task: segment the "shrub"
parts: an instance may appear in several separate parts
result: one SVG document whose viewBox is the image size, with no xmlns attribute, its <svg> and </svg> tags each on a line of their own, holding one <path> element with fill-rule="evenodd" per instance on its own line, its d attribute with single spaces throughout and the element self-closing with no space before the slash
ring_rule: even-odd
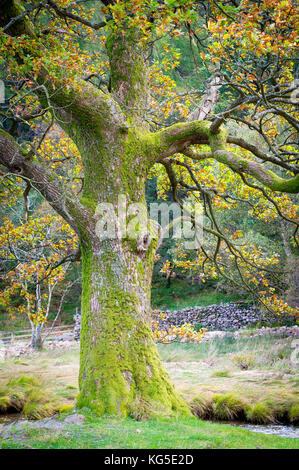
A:
<svg viewBox="0 0 299 470">
<path fill-rule="evenodd" d="M 232 360 L 234 364 L 238 367 L 243 370 L 246 370 L 253 367 L 255 363 L 255 355 L 251 354 L 243 354 L 241 355 L 237 354 L 232 356 Z"/>
</svg>

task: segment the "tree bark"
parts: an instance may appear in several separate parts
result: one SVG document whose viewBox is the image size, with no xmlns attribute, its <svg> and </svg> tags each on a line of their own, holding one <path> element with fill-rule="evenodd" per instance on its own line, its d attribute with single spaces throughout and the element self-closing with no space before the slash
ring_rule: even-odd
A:
<svg viewBox="0 0 299 470">
<path fill-rule="evenodd" d="M 153 247 L 143 254 L 133 249 L 129 240 L 108 240 L 99 241 L 94 240 L 82 248 L 83 278 L 80 366 L 79 383 L 80 393 L 77 403 L 79 407 L 89 406 L 100 414 L 105 413 L 126 416 L 133 411 L 137 400 L 150 406 L 153 411 L 162 407 L 169 413 L 175 412 L 188 413 L 187 408 L 182 399 L 175 390 L 159 356 L 150 325 L 150 300 L 151 278 L 154 251 Z"/>
</svg>

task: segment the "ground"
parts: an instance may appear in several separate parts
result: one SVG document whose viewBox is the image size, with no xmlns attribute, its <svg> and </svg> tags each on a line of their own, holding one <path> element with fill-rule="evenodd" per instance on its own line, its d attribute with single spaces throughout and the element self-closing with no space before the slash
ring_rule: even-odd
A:
<svg viewBox="0 0 299 470">
<path fill-rule="evenodd" d="M 124 420 L 109 417 L 99 418 L 91 414 L 89 410 L 84 409 L 80 412 L 87 417 L 86 422 L 82 425 L 67 425 L 67 430 L 28 429 L 26 433 L 21 436 L 16 432 L 10 439 L 0 440 L 0 448 L 26 448 L 59 449 L 63 448 L 70 449 L 80 448 L 87 449 L 91 448 L 104 449 L 232 449 L 242 448 L 247 449 L 299 449 L 299 439 L 292 439 L 255 433 L 229 425 L 212 423 L 192 418 L 184 418 L 176 419 L 162 418 L 140 422 L 129 418 Z"/>
<path fill-rule="evenodd" d="M 166 279 L 153 279 L 151 294 L 152 307 L 156 309 L 161 309 L 176 310 L 188 307 L 197 306 L 206 306 L 214 304 L 227 303 L 240 300 L 244 300 L 247 298 L 242 294 L 232 293 L 223 295 L 223 292 L 217 292 L 213 287 L 201 289 L 198 284 L 193 284 L 185 280 L 177 279 L 172 279 L 169 288 L 166 284 Z"/>
<path fill-rule="evenodd" d="M 233 419 L 235 411 L 246 410 L 248 421 L 271 423 L 278 417 L 289 416 L 292 411 L 293 421 L 298 423 L 299 402 L 298 395 L 298 366 L 291 358 L 293 338 L 271 337 L 250 337 L 251 331 L 244 330 L 244 335 L 236 340 L 230 336 L 196 344 L 181 344 L 159 345 L 160 353 L 168 371 L 179 392 L 201 417 L 212 410 L 214 414 L 210 419 L 227 420 Z M 31 430 L 26 441 L 16 442 L 12 439 L 3 440 L 1 445 L 5 447 L 31 446 L 38 447 L 123 447 L 177 448 L 176 446 L 188 448 L 207 447 L 223 448 L 232 447 L 299 447 L 299 440 L 257 435 L 228 425 L 203 422 L 196 418 L 180 420 L 164 418 L 139 421 L 133 419 L 121 420 L 92 416 L 80 431 L 75 427 L 67 437 L 46 431 L 40 436 L 37 430 Z M 41 417 L 50 415 L 57 411 L 70 411 L 77 393 L 77 382 L 79 362 L 79 344 L 73 343 L 69 350 L 46 350 L 39 353 L 0 363 L 0 391 L 6 388 L 12 397 L 27 387 L 29 399 L 25 411 L 29 417 Z M 139 418 L 143 411 L 141 402 L 132 418 Z M 248 369 L 242 369 L 244 361 Z M 31 377 L 39 378 L 36 383 Z"/>
</svg>

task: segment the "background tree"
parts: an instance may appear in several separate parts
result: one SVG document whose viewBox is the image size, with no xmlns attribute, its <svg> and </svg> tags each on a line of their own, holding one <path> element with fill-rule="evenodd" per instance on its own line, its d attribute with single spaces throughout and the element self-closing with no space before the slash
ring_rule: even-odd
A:
<svg viewBox="0 0 299 470">
<path fill-rule="evenodd" d="M 49 126 L 55 119 L 77 146 L 82 160 L 83 188 L 73 187 L 67 175 L 61 174 L 39 155 L 39 143 L 18 145 L 13 137 L 13 128 L 0 132 L 0 160 L 7 173 L 17 175 L 36 188 L 79 237 L 82 257 L 82 317 L 79 406 L 90 406 L 99 413 L 105 412 L 126 415 L 134 405 L 134 398 L 139 397 L 152 403 L 158 402 L 169 410 L 187 413 L 187 408 L 176 392 L 159 359 L 149 322 L 151 277 L 155 255 L 159 240 L 159 227 L 147 219 L 146 228 L 132 240 L 120 225 L 115 240 L 96 235 L 97 209 L 99 202 L 110 202 L 116 209 L 119 194 L 125 195 L 128 204 L 145 203 L 145 182 L 151 167 L 158 163 L 164 167 L 176 196 L 179 185 L 204 197 L 211 224 L 204 229 L 217 238 L 216 250 L 212 258 L 216 267 L 221 270 L 218 260 L 220 243 L 227 245 L 236 266 L 254 265 L 249 254 L 241 252 L 223 232 L 214 216 L 210 194 L 216 189 L 208 184 L 213 171 L 207 171 L 207 186 L 203 187 L 192 172 L 193 166 L 210 160 L 225 166 L 228 181 L 232 171 L 238 181 L 261 192 L 266 199 L 272 198 L 267 191 L 298 193 L 299 178 L 293 150 L 285 150 L 290 138 L 275 147 L 264 129 L 249 123 L 268 144 L 267 150 L 243 139 L 241 131 L 231 136 L 223 126 L 225 119 L 234 115 L 239 123 L 251 105 L 258 109 L 260 120 L 268 116 L 283 120 L 293 136 L 297 125 L 291 93 L 296 89 L 292 83 L 293 64 L 290 58 L 295 46 L 289 31 L 294 25 L 295 10 L 291 1 L 285 1 L 271 13 L 274 2 L 258 2 L 251 24 L 249 2 L 181 1 L 114 1 L 78 3 L 64 0 L 41 2 L 2 0 L 0 20 L 5 70 L 3 76 L 13 80 L 18 97 L 11 100 L 7 111 L 13 124 L 16 120 L 44 119 Z M 201 27 L 205 22 L 211 63 L 219 58 L 218 36 L 226 35 L 227 56 L 234 66 L 232 71 L 215 67 L 211 86 L 186 121 L 192 102 L 188 99 L 183 108 L 168 103 L 179 103 L 180 97 L 170 92 L 158 105 L 159 89 L 156 83 L 164 79 L 151 59 L 151 52 L 157 40 L 168 35 L 175 37 L 186 32 L 192 41 L 203 42 Z M 269 50 L 271 60 L 264 72 L 254 57 L 255 53 L 262 55 L 270 37 L 275 38 L 285 27 L 286 17 L 289 25 L 284 35 L 290 37 L 287 47 Z M 247 33 L 245 45 L 239 40 L 248 22 L 251 28 L 262 28 L 266 35 L 259 50 L 250 46 L 256 37 Z M 220 85 L 230 87 L 229 107 L 212 116 Z M 184 166 L 193 182 L 192 186 L 177 177 L 175 168 Z M 217 198 L 225 199 L 231 185 L 224 183 L 225 194 L 216 188 Z M 274 16 L 275 27 L 268 30 L 265 14 Z M 190 90 L 183 95 L 197 97 L 201 91 Z M 249 151 L 244 153 L 228 147 L 228 143 Z M 284 60 L 283 65 L 272 59 L 273 55 Z M 170 117 L 177 122 L 169 126 Z M 240 54 L 233 55 L 238 45 Z M 88 50 L 82 48 L 87 41 Z M 96 10 L 88 9 L 87 3 Z"/>
<path fill-rule="evenodd" d="M 26 221 L 15 227 L 8 218 L 3 219 L 3 225 L 0 230 L 0 257 L 2 270 L 1 277 L 5 282 L 5 287 L 0 295 L 0 303 L 14 319 L 17 315 L 26 315 L 30 323 L 32 332 L 31 345 L 32 349 L 42 349 L 42 330 L 48 319 L 55 289 L 64 282 L 70 263 L 67 259 L 69 254 L 73 252 L 77 242 L 72 231 L 67 224 L 62 224 L 59 217 L 48 214 L 46 216 L 38 217 Z M 55 319 L 56 320 L 60 312 L 63 299 L 70 286 L 68 282 L 64 287 Z"/>
</svg>

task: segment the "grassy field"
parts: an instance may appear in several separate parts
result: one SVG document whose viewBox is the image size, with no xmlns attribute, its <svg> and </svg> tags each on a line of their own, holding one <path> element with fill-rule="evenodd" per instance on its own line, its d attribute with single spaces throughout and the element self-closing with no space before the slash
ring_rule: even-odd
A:
<svg viewBox="0 0 299 470">
<path fill-rule="evenodd" d="M 164 363 L 174 383 L 191 407 L 195 415 L 201 418 L 224 420 L 239 419 L 255 423 L 272 423 L 276 421 L 297 423 L 299 419 L 299 402 L 298 391 L 299 379 L 296 364 L 291 361 L 292 345 L 292 338 L 250 337 L 251 331 L 244 331 L 244 336 L 237 340 L 229 336 L 223 338 L 197 344 L 187 344 L 177 343 L 166 345 L 158 345 Z M 0 363 L 0 408 L 3 412 L 16 404 L 29 418 L 39 418 L 53 414 L 57 410 L 65 409 L 74 402 L 77 392 L 77 382 L 79 363 L 79 347 L 75 344 L 68 350 L 47 350 L 17 359 Z"/>
</svg>

